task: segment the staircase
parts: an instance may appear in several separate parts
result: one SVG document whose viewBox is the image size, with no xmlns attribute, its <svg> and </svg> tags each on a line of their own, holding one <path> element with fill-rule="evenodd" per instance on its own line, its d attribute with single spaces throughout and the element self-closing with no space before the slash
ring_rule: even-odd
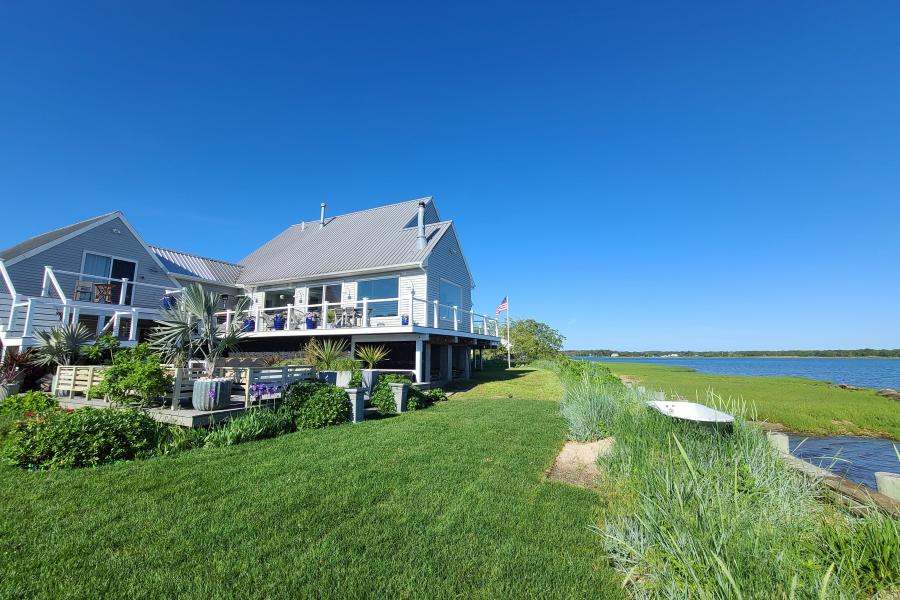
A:
<svg viewBox="0 0 900 600">
<path fill-rule="evenodd" d="M 57 327 L 63 324 L 63 305 L 57 300 L 47 297 L 14 297 L 8 294 L 0 294 L 0 340 L 4 347 L 18 347 L 25 348 L 35 345 L 36 341 L 35 336 L 36 332 Z"/>
</svg>

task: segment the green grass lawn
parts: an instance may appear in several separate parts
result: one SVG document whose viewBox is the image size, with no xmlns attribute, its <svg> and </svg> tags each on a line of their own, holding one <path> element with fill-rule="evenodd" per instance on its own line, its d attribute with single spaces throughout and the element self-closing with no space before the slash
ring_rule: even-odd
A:
<svg viewBox="0 0 900 600">
<path fill-rule="evenodd" d="M 596 493 L 546 481 L 541 478 L 565 440 L 565 427 L 548 396 L 559 392 L 554 380 L 549 394 L 541 390 L 552 374 L 520 370 L 474 388 L 432 408 L 391 418 L 300 433 L 228 448 L 193 450 L 176 455 L 91 469 L 50 472 L 30 472 L 0 467 L 0 597 L 182 597 L 186 598 L 319 596 L 345 598 L 620 597 L 619 580 L 607 565 L 598 535 L 587 528 L 599 518 Z"/>
<path fill-rule="evenodd" d="M 497 399 L 510 398 L 533 400 L 558 401 L 562 396 L 563 388 L 555 374 L 547 370 L 516 367 L 508 370 L 489 363 L 484 370 L 473 370 L 471 379 L 466 382 L 458 382 L 447 390 L 455 392 L 454 399 L 469 398 Z"/>
<path fill-rule="evenodd" d="M 900 440 L 900 402 L 878 396 L 871 390 L 850 391 L 834 387 L 825 382 L 801 378 L 733 376 L 700 374 L 687 367 L 637 363 L 608 362 L 604 364 L 618 375 L 624 375 L 640 381 L 649 388 L 678 394 L 688 399 L 703 398 L 707 389 L 712 389 L 723 397 L 740 398 L 755 406 L 760 420 L 782 424 L 791 430 L 816 434 L 849 434 L 882 436 Z"/>
</svg>

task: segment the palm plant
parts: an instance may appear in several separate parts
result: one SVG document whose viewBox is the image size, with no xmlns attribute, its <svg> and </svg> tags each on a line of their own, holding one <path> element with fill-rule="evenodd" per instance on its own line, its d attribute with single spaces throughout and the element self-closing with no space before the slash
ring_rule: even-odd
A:
<svg viewBox="0 0 900 600">
<path fill-rule="evenodd" d="M 204 364 L 204 370 L 207 377 L 213 378 L 216 360 L 237 346 L 243 334 L 242 321 L 251 300 L 247 297 L 240 297 L 233 308 L 234 314 L 228 324 L 220 325 L 216 314 L 222 304 L 221 295 L 214 292 L 206 292 L 200 284 L 193 284 L 183 289 L 180 300 L 174 308 L 164 309 L 150 335 L 151 347 L 166 360 L 184 367 L 191 358 L 199 358 Z"/>
<path fill-rule="evenodd" d="M 39 366 L 46 366 L 59 365 L 68 366 L 76 363 L 81 355 L 82 347 L 90 343 L 93 335 L 83 324 L 76 322 L 66 324 L 49 329 L 36 331 L 34 335 L 38 341 L 33 363 Z"/>
<path fill-rule="evenodd" d="M 347 350 L 347 342 L 343 339 L 326 339 L 320 342 L 314 339 L 309 342 L 305 348 L 306 359 L 320 370 L 334 370 L 340 360 L 345 357 Z"/>
<path fill-rule="evenodd" d="M 390 352 L 385 346 L 381 345 L 377 346 L 366 345 L 358 348 L 357 351 L 357 358 L 361 360 L 365 364 L 367 369 L 371 370 L 375 368 L 378 363 L 386 359 Z"/>
</svg>

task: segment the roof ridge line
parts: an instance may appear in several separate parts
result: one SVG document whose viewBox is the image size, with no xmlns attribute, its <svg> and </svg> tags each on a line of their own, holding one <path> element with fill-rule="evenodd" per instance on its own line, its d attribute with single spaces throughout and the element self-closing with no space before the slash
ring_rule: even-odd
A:
<svg viewBox="0 0 900 600">
<path fill-rule="evenodd" d="M 336 215 L 330 217 L 326 217 L 326 221 L 330 219 L 334 219 L 347 216 L 400 205 L 417 201 L 432 201 L 434 196 L 426 196 L 406 200 L 369 208 Z M 319 222 L 316 220 L 312 220 L 308 221 L 302 221 L 302 223 L 309 224 Z M 289 226 L 289 228 L 301 225 L 301 223 L 296 223 Z"/>
<path fill-rule="evenodd" d="M 211 257 L 166 247 L 161 246 L 154 244 L 148 244 L 150 247 L 166 251 L 189 255 L 200 259 L 209 260 L 233 266 L 243 267 L 242 263 L 233 262 Z"/>
</svg>

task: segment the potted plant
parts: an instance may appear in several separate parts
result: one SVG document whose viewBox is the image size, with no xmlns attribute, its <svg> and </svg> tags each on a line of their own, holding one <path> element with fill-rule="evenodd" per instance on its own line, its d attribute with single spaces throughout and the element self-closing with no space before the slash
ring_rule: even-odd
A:
<svg viewBox="0 0 900 600">
<path fill-rule="evenodd" d="M 243 319 L 241 328 L 242 332 L 251 332 L 255 331 L 255 321 L 252 317 L 248 317 Z"/>
<path fill-rule="evenodd" d="M 385 346 L 381 345 L 377 346 L 367 345 L 362 345 L 357 350 L 357 358 L 362 361 L 365 367 L 362 372 L 362 384 L 371 392 L 377 382 L 377 374 L 375 370 L 377 364 L 387 358 L 389 351 Z"/>
<path fill-rule="evenodd" d="M 0 402 L 3 402 L 7 397 L 19 393 L 22 379 L 24 378 L 25 371 L 18 359 L 18 353 L 9 351 L 0 364 Z"/>
<path fill-rule="evenodd" d="M 193 284 L 183 289 L 181 300 L 176 307 L 163 312 L 151 334 L 151 346 L 168 361 L 184 367 L 191 358 L 200 359 L 204 366 L 204 375 L 193 383 L 192 405 L 196 410 L 207 411 L 223 408 L 230 403 L 232 379 L 224 377 L 215 377 L 215 362 L 237 345 L 244 332 L 244 328 L 241 317 L 246 313 L 250 300 L 247 296 L 239 298 L 234 307 L 235 317 L 227 328 L 221 330 L 216 315 L 221 302 L 220 294 L 205 291 L 199 284 Z"/>
<path fill-rule="evenodd" d="M 273 321 L 273 326 L 274 330 L 284 330 L 286 320 L 282 313 L 277 313 L 279 314 L 275 314 Z"/>
<path fill-rule="evenodd" d="M 315 366 L 318 371 L 318 380 L 335 385 L 340 385 L 338 379 L 343 362 L 346 358 L 347 343 L 345 339 L 326 339 L 320 342 L 314 338 L 307 345 L 305 349 L 306 359 L 309 363 Z M 345 379 L 349 384 L 349 376 Z"/>
<path fill-rule="evenodd" d="M 308 311 L 305 316 L 306 329 L 317 329 L 318 313 L 312 311 Z"/>
<path fill-rule="evenodd" d="M 408 326 L 409 324 L 409 315 L 405 314 L 401 316 L 401 325 L 404 326 Z"/>
</svg>

